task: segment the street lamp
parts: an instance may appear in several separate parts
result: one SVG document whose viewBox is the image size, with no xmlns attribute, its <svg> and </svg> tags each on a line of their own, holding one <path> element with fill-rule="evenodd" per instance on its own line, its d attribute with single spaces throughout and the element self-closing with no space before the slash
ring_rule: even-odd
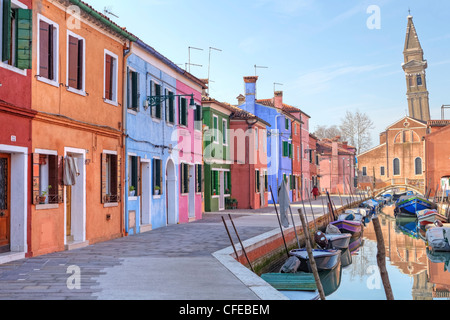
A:
<svg viewBox="0 0 450 320">
<path fill-rule="evenodd" d="M 169 99 L 172 99 L 176 97 L 190 97 L 190 102 L 189 107 L 191 110 L 195 110 L 196 106 L 194 98 L 194 94 L 187 94 L 183 95 L 164 95 L 148 96 L 146 102 L 147 100 L 148 106 L 153 107 L 159 105 L 164 101 L 164 102 Z"/>
</svg>

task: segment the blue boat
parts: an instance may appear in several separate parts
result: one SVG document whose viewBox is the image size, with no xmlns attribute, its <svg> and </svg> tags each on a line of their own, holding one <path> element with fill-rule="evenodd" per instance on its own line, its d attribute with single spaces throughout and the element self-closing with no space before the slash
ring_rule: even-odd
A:
<svg viewBox="0 0 450 320">
<path fill-rule="evenodd" d="M 422 197 L 415 195 L 411 196 L 404 196 L 399 199 L 396 204 L 395 213 L 396 215 L 405 216 L 416 216 L 417 212 L 428 209 L 437 209 L 437 205 L 430 201 L 429 201 Z"/>
</svg>

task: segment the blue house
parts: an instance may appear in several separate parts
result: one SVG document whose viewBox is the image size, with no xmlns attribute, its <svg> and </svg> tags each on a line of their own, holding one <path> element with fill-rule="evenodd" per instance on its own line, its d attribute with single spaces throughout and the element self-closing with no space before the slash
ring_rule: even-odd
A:
<svg viewBox="0 0 450 320">
<path fill-rule="evenodd" d="M 128 234 L 136 234 L 178 222 L 178 188 L 176 187 L 178 155 L 171 147 L 177 143 L 177 138 L 172 138 L 175 131 L 176 116 L 175 99 L 169 101 L 161 99 L 156 105 L 150 105 L 149 97 L 176 94 L 176 79 L 161 70 L 167 68 L 167 64 L 156 57 L 154 51 L 142 41 L 132 43 L 127 59 L 126 92 L 124 98 L 126 117 L 124 128 L 126 133 L 125 146 L 125 189 L 128 193 L 125 197 L 125 229 Z M 167 206 L 166 198 L 169 198 L 171 206 Z"/>
<path fill-rule="evenodd" d="M 292 115 L 280 108 L 273 99 L 269 99 L 267 103 L 256 99 L 256 88 L 257 76 L 244 77 L 245 87 L 245 103 L 239 105 L 239 108 L 251 113 L 269 123 L 272 129 L 268 131 L 267 143 L 268 161 L 268 184 L 272 189 L 275 202 L 278 202 L 277 186 L 281 185 L 284 180 L 287 184 L 291 200 L 292 200 L 292 192 L 291 188 L 293 180 L 293 165 L 292 167 L 293 153 L 291 130 L 291 126 L 294 119 Z M 274 204 L 270 196 L 269 203 Z"/>
</svg>

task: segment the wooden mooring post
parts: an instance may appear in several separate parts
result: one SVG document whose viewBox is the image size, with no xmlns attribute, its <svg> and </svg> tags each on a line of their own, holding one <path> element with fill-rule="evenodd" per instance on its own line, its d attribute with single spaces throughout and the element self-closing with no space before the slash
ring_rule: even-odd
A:
<svg viewBox="0 0 450 320">
<path fill-rule="evenodd" d="M 373 217 L 372 222 L 373 223 L 377 240 L 377 246 L 378 250 L 377 257 L 377 261 L 382 281 L 384 287 L 387 300 L 394 300 L 394 296 L 392 290 L 386 266 L 386 255 L 385 244 L 379 219 L 377 215 Z"/>
<path fill-rule="evenodd" d="M 326 300 L 326 298 L 322 284 L 320 278 L 317 267 L 312 250 L 312 247 L 310 241 L 310 236 L 307 224 L 305 218 L 305 217 L 301 209 L 298 209 L 298 211 L 303 228 L 305 237 L 306 237 L 306 247 L 309 258 L 310 265 L 314 276 L 317 288 L 318 289 L 321 300 Z"/>
</svg>

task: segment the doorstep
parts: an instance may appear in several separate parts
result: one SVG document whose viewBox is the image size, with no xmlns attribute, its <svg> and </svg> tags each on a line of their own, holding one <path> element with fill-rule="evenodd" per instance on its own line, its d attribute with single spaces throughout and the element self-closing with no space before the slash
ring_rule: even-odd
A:
<svg viewBox="0 0 450 320">
<path fill-rule="evenodd" d="M 0 255 L 0 265 L 8 263 L 14 261 L 25 259 L 25 253 L 21 252 L 9 252 L 1 254 Z"/>
<path fill-rule="evenodd" d="M 81 242 L 71 242 L 66 244 L 65 246 L 65 250 L 68 251 L 74 250 L 82 248 L 89 246 L 89 241 L 83 241 L 85 242 L 79 241 Z"/>
</svg>

